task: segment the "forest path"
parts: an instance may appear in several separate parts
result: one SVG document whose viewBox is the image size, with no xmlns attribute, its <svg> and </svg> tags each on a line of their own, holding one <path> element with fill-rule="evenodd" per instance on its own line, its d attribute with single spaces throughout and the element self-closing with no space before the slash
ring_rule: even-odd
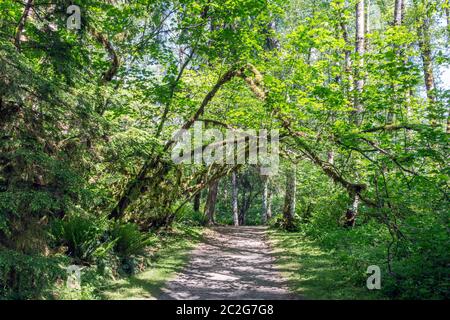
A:
<svg viewBox="0 0 450 320">
<path fill-rule="evenodd" d="M 275 266 L 275 259 L 271 252 L 266 233 L 267 227 L 212 227 L 205 235 L 204 239 L 191 254 L 188 264 L 178 273 L 174 279 L 169 281 L 163 289 L 159 299 L 250 299 L 254 300 L 277 299 L 301 299 L 301 297 L 289 292 L 285 281 Z"/>
</svg>

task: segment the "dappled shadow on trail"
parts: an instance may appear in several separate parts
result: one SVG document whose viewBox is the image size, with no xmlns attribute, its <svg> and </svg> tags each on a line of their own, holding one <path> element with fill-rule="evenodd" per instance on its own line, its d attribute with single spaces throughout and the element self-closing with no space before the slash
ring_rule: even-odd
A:
<svg viewBox="0 0 450 320">
<path fill-rule="evenodd" d="M 206 235 L 203 242 L 191 253 L 189 263 L 178 275 L 163 288 L 159 299 L 249 299 L 255 300 L 276 299 L 300 299 L 302 298 L 288 291 L 286 282 L 274 265 L 275 261 L 268 244 L 265 227 L 213 227 Z"/>
</svg>

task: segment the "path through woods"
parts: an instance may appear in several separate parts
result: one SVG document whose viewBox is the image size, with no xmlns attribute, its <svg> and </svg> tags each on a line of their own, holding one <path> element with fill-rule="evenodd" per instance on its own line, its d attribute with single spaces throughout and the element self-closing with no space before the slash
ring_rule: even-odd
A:
<svg viewBox="0 0 450 320">
<path fill-rule="evenodd" d="M 214 227 L 206 234 L 204 240 L 192 253 L 188 264 L 175 278 L 167 283 L 159 299 L 253 299 L 257 300 L 264 299 L 300 299 L 302 298 L 288 291 L 286 282 L 276 268 L 274 259 L 268 241 L 265 227 Z"/>
</svg>

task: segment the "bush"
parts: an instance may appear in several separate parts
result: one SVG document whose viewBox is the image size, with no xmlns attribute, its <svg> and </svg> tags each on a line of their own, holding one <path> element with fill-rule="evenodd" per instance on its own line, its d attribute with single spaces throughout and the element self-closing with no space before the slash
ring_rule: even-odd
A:
<svg viewBox="0 0 450 320">
<path fill-rule="evenodd" d="M 151 236 L 141 233 L 137 225 L 133 223 L 129 223 L 123 224 L 117 222 L 113 227 L 111 231 L 111 238 L 114 239 L 114 250 L 120 257 L 124 258 L 143 253 L 145 247 L 151 244 L 153 240 Z"/>
<path fill-rule="evenodd" d="M 65 267 L 68 263 L 68 258 L 61 255 L 48 257 L 40 255 L 26 255 L 10 250 L 2 250 L 0 253 L 0 299 L 35 299 L 47 294 L 54 284 L 56 280 L 66 277 L 66 271 Z"/>
<path fill-rule="evenodd" d="M 398 245 L 395 259 L 392 263 L 392 268 L 397 276 L 388 278 L 385 282 L 384 289 L 385 294 L 392 298 L 401 299 L 448 299 L 450 296 L 450 276 L 449 272 L 450 250 L 449 252 L 450 242 L 446 223 L 439 223 L 445 221 L 447 213 L 443 212 L 441 217 L 438 212 L 434 216 L 428 215 L 422 215 L 411 216 L 406 218 L 402 227 L 405 237 Z"/>
<path fill-rule="evenodd" d="M 208 223 L 207 218 L 203 212 L 193 210 L 192 206 L 190 204 L 186 204 L 182 209 L 181 208 L 176 218 L 176 221 L 193 226 L 204 226 Z"/>
<path fill-rule="evenodd" d="M 107 221 L 105 218 L 97 217 L 88 217 L 77 215 L 69 217 L 65 220 L 58 220 L 53 224 L 51 232 L 55 240 L 56 245 L 65 246 L 67 247 L 67 254 L 74 259 L 76 263 L 87 264 L 92 263 L 96 260 L 105 258 L 114 246 L 115 241 L 107 238 Z"/>
<path fill-rule="evenodd" d="M 271 218 L 268 222 L 268 225 L 273 228 L 277 228 L 291 232 L 301 231 L 301 220 L 296 214 L 292 222 L 292 225 L 290 226 L 287 225 L 287 221 L 286 220 L 282 214 L 277 214 Z"/>
</svg>

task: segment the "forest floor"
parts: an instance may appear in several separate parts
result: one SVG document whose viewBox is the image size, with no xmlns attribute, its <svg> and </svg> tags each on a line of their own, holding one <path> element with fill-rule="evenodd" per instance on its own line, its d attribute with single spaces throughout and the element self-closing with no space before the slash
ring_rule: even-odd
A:
<svg viewBox="0 0 450 320">
<path fill-rule="evenodd" d="M 289 290 L 286 282 L 277 268 L 275 262 L 275 257 L 269 244 L 266 227 L 215 227 L 208 230 L 204 235 L 202 242 L 191 252 L 188 264 L 178 273 L 174 279 L 168 281 L 162 289 L 162 294 L 157 298 L 162 299 L 250 299 L 254 300 L 275 299 L 303 299 L 300 295 L 293 294 Z"/>
</svg>

